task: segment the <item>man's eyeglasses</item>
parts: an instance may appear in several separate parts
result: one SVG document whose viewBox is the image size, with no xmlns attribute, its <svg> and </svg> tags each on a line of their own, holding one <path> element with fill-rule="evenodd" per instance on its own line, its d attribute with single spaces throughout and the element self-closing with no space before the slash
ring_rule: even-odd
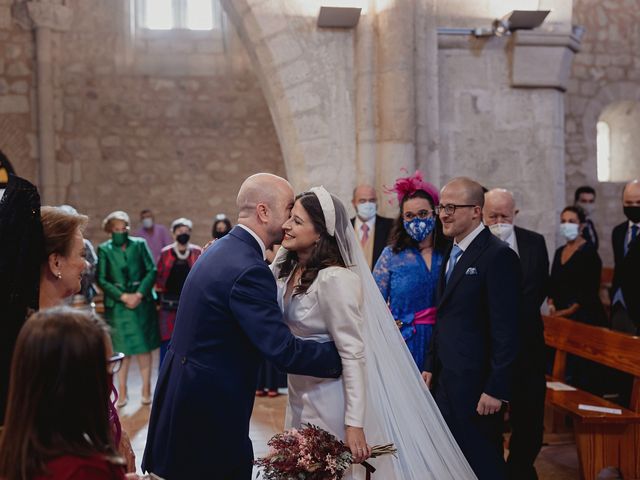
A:
<svg viewBox="0 0 640 480">
<path fill-rule="evenodd" d="M 408 222 L 412 221 L 416 217 L 422 220 L 423 220 L 432 216 L 433 216 L 434 211 L 432 210 L 421 210 L 416 213 L 411 212 L 407 212 L 403 214 L 403 219 Z"/>
<path fill-rule="evenodd" d="M 446 205 L 439 205 L 435 207 L 435 211 L 438 216 L 443 213 L 447 215 L 453 215 L 457 209 L 462 208 L 473 208 L 478 205 L 464 205 L 448 204 Z"/>
<path fill-rule="evenodd" d="M 107 361 L 107 370 L 112 374 L 116 374 L 120 369 L 122 365 L 122 362 L 125 357 L 125 353 L 114 353 Z"/>
</svg>

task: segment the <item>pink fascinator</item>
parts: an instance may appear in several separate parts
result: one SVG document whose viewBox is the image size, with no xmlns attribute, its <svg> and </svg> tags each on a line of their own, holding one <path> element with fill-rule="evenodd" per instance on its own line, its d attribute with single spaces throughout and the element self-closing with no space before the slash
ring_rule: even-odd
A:
<svg viewBox="0 0 640 480">
<path fill-rule="evenodd" d="M 439 201 L 439 196 L 438 191 L 435 186 L 425 181 L 421 172 L 417 170 L 413 175 L 406 177 L 398 178 L 392 188 L 385 187 L 385 193 L 395 193 L 397 196 L 398 204 L 401 204 L 404 198 L 414 193 L 418 190 L 422 190 L 432 197 L 435 205 L 438 205 Z"/>
</svg>

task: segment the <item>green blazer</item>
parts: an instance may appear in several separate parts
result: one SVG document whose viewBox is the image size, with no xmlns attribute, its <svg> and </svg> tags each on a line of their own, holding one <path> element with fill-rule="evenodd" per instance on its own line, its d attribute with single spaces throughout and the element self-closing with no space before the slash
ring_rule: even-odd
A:
<svg viewBox="0 0 640 480">
<path fill-rule="evenodd" d="M 121 302 L 120 297 L 123 293 L 141 293 L 145 299 L 156 300 L 156 294 L 152 287 L 155 282 L 157 270 L 147 243 L 143 238 L 129 237 L 125 249 L 113 245 L 112 240 L 107 241 L 98 246 L 97 280 L 99 285 L 104 290 L 104 303 L 106 308 L 111 308 Z"/>
</svg>

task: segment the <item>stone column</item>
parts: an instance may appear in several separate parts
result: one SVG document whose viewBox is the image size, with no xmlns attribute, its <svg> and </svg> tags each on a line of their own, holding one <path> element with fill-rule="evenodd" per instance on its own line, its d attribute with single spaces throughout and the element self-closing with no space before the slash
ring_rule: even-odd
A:
<svg viewBox="0 0 640 480">
<path fill-rule="evenodd" d="M 33 23 L 36 37 L 37 91 L 38 107 L 38 136 L 39 166 L 39 189 L 43 204 L 58 204 L 60 199 L 56 171 L 54 116 L 53 74 L 52 63 L 52 36 L 54 31 L 65 31 L 70 27 L 72 16 L 72 9 L 61 4 L 43 1 L 39 2 L 29 1 L 27 5 L 28 14 Z"/>
<path fill-rule="evenodd" d="M 377 162 L 377 179 L 376 186 L 381 192 L 383 185 L 392 185 L 403 167 L 411 173 L 415 169 L 416 141 L 415 72 L 414 36 L 416 3 L 400 0 L 384 2 L 384 8 L 377 11 L 377 49 L 378 115 L 379 125 L 378 136 L 379 146 Z M 395 217 L 398 208 L 381 201 L 381 214 Z"/>
<path fill-rule="evenodd" d="M 435 0 L 418 0 L 417 4 L 415 34 L 416 65 L 415 70 L 416 110 L 416 163 L 418 168 L 422 170 L 427 180 L 438 186 L 443 183 L 439 152 L 440 135 L 439 128 L 438 46 Z"/>
<path fill-rule="evenodd" d="M 358 184 L 367 183 L 374 185 L 376 181 L 376 95 L 376 51 L 374 27 L 375 23 L 375 0 L 370 0 L 367 13 L 361 16 L 356 31 L 355 49 L 356 115 L 356 180 Z"/>
</svg>

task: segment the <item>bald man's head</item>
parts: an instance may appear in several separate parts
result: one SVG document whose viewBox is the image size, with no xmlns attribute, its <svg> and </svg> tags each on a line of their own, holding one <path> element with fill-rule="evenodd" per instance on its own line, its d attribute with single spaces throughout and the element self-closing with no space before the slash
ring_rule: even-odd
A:
<svg viewBox="0 0 640 480">
<path fill-rule="evenodd" d="M 273 208 L 277 202 L 279 194 L 285 194 L 293 199 L 293 190 L 288 181 L 278 176 L 267 173 L 259 173 L 251 176 L 246 179 L 241 186 L 237 196 L 236 202 L 240 215 L 254 209 L 258 203 L 264 203 Z"/>
<path fill-rule="evenodd" d="M 475 181 L 467 177 L 456 177 L 448 182 L 442 189 L 442 193 L 447 189 L 463 192 L 464 197 L 464 201 L 466 204 L 478 206 L 482 208 L 484 204 L 484 193 L 482 185 Z"/>
<path fill-rule="evenodd" d="M 353 191 L 352 204 L 355 209 L 358 216 L 364 223 L 374 217 L 377 211 L 377 193 L 374 187 L 368 184 L 360 184 Z"/>
<path fill-rule="evenodd" d="M 443 231 L 445 235 L 459 242 L 480 225 L 482 218 L 482 207 L 484 204 L 484 193 L 481 184 L 466 177 L 458 177 L 453 179 L 444 186 L 441 191 L 440 204 L 444 206 L 440 211 L 439 216 L 443 226 Z"/>
<path fill-rule="evenodd" d="M 258 173 L 247 178 L 241 186 L 237 196 L 236 202 L 238 209 L 238 222 L 250 228 L 263 239 L 267 247 L 282 241 L 282 226 L 289 217 L 294 200 L 294 191 L 288 181 L 278 176 L 267 173 Z"/>
<path fill-rule="evenodd" d="M 485 224 L 489 226 L 496 224 L 513 224 L 517 213 L 515 201 L 512 192 L 502 188 L 496 188 L 488 191 L 485 195 L 485 201 L 483 209 L 483 219 Z"/>
<path fill-rule="evenodd" d="M 626 184 L 623 190 L 623 203 L 626 205 L 630 205 L 635 204 L 638 199 L 640 199 L 640 179 L 634 179 Z"/>
</svg>

